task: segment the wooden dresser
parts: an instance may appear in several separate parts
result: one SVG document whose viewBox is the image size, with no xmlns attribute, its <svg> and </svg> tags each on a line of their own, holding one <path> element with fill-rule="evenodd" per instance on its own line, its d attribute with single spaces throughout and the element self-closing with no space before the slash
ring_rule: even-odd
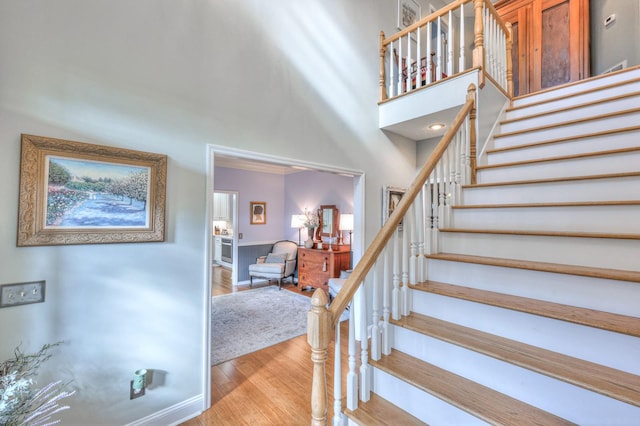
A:
<svg viewBox="0 0 640 426">
<path fill-rule="evenodd" d="M 333 251 L 314 249 L 298 248 L 298 285 L 300 289 L 309 286 L 316 288 L 321 288 L 328 292 L 328 280 L 331 278 L 336 278 L 340 276 L 340 271 L 350 269 L 350 251 Z"/>
</svg>

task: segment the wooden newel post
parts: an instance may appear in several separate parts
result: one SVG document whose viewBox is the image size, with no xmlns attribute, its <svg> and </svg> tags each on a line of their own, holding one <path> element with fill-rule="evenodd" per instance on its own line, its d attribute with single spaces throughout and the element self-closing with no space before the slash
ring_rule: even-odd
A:
<svg viewBox="0 0 640 426">
<path fill-rule="evenodd" d="M 477 141 L 476 128 L 476 109 L 477 105 L 476 100 L 476 88 L 474 84 L 469 84 L 468 91 L 466 99 L 468 101 L 473 99 L 474 103 L 469 115 L 470 139 L 470 158 L 471 180 L 471 184 L 476 184 L 477 150 L 476 145 Z"/>
<path fill-rule="evenodd" d="M 332 335 L 331 314 L 326 307 L 328 300 L 327 294 L 321 289 L 316 289 L 312 297 L 312 309 L 308 312 L 307 323 L 307 340 L 311 348 L 311 359 L 313 363 L 313 376 L 311 400 L 312 425 L 327 425 L 328 421 L 328 403 L 326 369 L 326 365 L 328 350 L 328 346 Z"/>
<path fill-rule="evenodd" d="M 380 101 L 383 101 L 387 99 L 387 94 L 385 82 L 386 77 L 385 76 L 385 60 L 386 48 L 384 44 L 385 35 L 382 30 L 380 33 L 380 78 L 379 82 L 380 90 Z"/>
<path fill-rule="evenodd" d="M 513 36 L 512 25 L 510 22 L 506 22 L 507 34 L 506 53 L 507 65 L 507 69 L 506 73 L 507 81 L 507 91 L 508 95 L 512 98 L 514 94 L 513 77 L 513 62 L 512 57 L 513 41 L 512 34 Z"/>
<path fill-rule="evenodd" d="M 484 87 L 485 59 L 484 36 L 483 9 L 483 0 L 474 0 L 475 19 L 474 24 L 474 39 L 473 62 L 473 67 L 481 67 L 480 78 L 480 82 L 479 80 L 480 87 Z"/>
</svg>

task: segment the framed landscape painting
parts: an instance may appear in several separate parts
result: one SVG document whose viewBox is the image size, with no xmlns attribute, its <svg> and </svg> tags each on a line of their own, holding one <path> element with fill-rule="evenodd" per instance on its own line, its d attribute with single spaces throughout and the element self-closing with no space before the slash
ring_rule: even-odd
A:
<svg viewBox="0 0 640 426">
<path fill-rule="evenodd" d="M 17 245 L 23 246 L 140 242 L 155 242 L 164 241 L 167 157 L 165 155 L 22 134 Z"/>
</svg>

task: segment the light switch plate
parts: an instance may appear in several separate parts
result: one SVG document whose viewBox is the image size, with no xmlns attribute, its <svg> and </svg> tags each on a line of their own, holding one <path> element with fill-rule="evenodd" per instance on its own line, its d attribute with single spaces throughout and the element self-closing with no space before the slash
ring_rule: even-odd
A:
<svg viewBox="0 0 640 426">
<path fill-rule="evenodd" d="M 43 281 L 38 281 L 0 285 L 0 308 L 28 304 L 45 302 L 45 287 L 46 281 L 42 280 Z"/>
</svg>

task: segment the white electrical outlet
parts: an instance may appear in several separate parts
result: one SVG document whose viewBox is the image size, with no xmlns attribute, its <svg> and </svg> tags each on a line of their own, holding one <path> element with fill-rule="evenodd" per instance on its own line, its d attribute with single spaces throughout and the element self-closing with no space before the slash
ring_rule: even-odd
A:
<svg viewBox="0 0 640 426">
<path fill-rule="evenodd" d="M 0 308 L 19 305 L 44 302 L 45 298 L 45 280 L 39 281 L 20 283 L 0 285 Z"/>
</svg>

